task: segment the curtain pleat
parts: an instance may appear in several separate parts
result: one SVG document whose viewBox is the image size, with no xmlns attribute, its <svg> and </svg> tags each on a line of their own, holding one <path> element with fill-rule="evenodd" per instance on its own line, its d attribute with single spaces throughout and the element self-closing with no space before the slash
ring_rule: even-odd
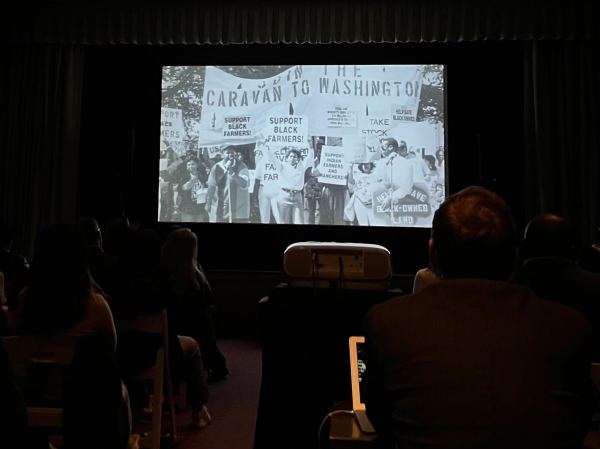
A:
<svg viewBox="0 0 600 449">
<path fill-rule="evenodd" d="M 600 95 L 598 75 L 599 66 L 596 46 L 586 42 L 535 42 L 530 44 L 526 54 L 525 87 L 526 149 L 525 153 L 526 211 L 529 217 L 541 212 L 553 213 L 567 217 L 578 230 L 578 234 L 586 240 L 594 239 L 599 216 L 598 204 L 600 163 L 599 154 L 600 144 L 598 131 Z"/>
<path fill-rule="evenodd" d="M 157 45 L 180 44 L 281 43 L 399 42 L 449 42 L 487 40 L 526 40 L 591 39 L 599 37 L 592 8 L 593 2 L 576 1 L 566 2 L 557 0 L 512 2 L 463 0 L 399 1 L 378 1 L 352 0 L 345 2 L 246 2 L 222 1 L 218 5 L 177 1 L 163 4 L 135 2 L 99 3 L 83 4 L 68 2 L 50 2 L 37 8 L 19 11 L 6 22 L 10 38 L 23 42 L 91 44 L 150 44 Z"/>
<path fill-rule="evenodd" d="M 74 220 L 77 200 L 78 163 L 83 49 L 77 46 L 14 46 L 6 50 L 5 60 L 10 62 L 11 71 L 2 73 L 0 96 L 3 105 L 1 117 L 3 134 L 0 143 L 0 216 L 20 231 L 15 243 L 25 254 L 29 254 L 34 236 L 39 229 L 51 223 Z"/>
</svg>

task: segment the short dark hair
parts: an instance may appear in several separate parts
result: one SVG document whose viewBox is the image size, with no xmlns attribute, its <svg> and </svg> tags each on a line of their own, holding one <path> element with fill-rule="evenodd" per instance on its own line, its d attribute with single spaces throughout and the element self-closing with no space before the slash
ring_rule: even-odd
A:
<svg viewBox="0 0 600 449">
<path fill-rule="evenodd" d="M 292 153 L 296 154 L 297 157 L 301 159 L 302 158 L 302 154 L 301 151 L 296 148 L 295 148 L 291 147 L 293 148 L 288 148 L 286 152 L 286 157 L 290 155 Z"/>
<path fill-rule="evenodd" d="M 516 254 L 516 231 L 513 217 L 507 203 L 498 195 L 481 187 L 471 186 L 448 197 L 441 205 L 434 215 L 432 226 L 432 237 L 436 258 L 435 265 L 436 270 L 443 278 L 470 278 L 507 279 L 513 268 Z"/>
<path fill-rule="evenodd" d="M 576 244 L 573 230 L 569 222 L 563 217 L 552 214 L 539 214 L 531 219 L 526 226 L 522 246 L 524 258 L 541 257 L 562 257 L 574 260 L 576 257 Z"/>
<path fill-rule="evenodd" d="M 380 143 L 386 141 L 384 142 L 388 142 L 394 147 L 394 151 L 396 151 L 399 147 L 399 145 L 396 139 L 391 137 L 385 137 L 380 139 Z"/>
</svg>

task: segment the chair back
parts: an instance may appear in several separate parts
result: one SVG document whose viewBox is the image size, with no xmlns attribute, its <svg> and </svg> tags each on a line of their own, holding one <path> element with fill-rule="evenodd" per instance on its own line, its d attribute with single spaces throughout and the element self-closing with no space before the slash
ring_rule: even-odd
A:
<svg viewBox="0 0 600 449">
<path fill-rule="evenodd" d="M 3 338 L 8 358 L 17 379 L 23 389 L 28 405 L 62 406 L 65 390 L 65 384 L 69 369 L 73 361 L 75 342 L 74 337 L 58 336 L 9 336 Z"/>
<path fill-rule="evenodd" d="M 152 367 L 139 373 L 134 378 L 140 380 L 152 380 L 153 384 L 152 405 L 152 430 L 148 438 L 140 438 L 140 446 L 155 449 L 160 449 L 161 441 L 163 416 L 162 411 L 164 394 L 163 389 L 166 385 L 166 398 L 170 416 L 169 422 L 171 429 L 171 440 L 176 442 L 177 438 L 173 390 L 170 371 L 169 348 L 169 336 L 167 312 L 165 308 L 159 314 L 145 315 L 138 315 L 134 317 L 117 321 L 117 329 L 121 332 L 126 332 L 161 335 L 162 339 L 162 346 L 158 350 Z"/>
</svg>

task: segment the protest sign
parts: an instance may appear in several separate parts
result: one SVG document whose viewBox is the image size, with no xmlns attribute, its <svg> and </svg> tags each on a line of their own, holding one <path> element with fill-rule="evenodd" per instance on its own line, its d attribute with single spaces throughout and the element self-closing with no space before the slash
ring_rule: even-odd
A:
<svg viewBox="0 0 600 449">
<path fill-rule="evenodd" d="M 223 135 L 224 141 L 233 142 L 238 140 L 245 141 L 250 136 L 254 135 L 254 131 L 252 128 L 252 117 L 248 116 L 224 116 Z"/>
<path fill-rule="evenodd" d="M 348 168 L 349 164 L 346 160 L 345 153 L 343 147 L 335 146 L 328 146 L 324 145 L 321 150 L 320 164 L 318 168 L 320 175 L 318 181 L 326 184 L 345 185 L 347 181 Z"/>
<path fill-rule="evenodd" d="M 182 142 L 185 135 L 182 112 L 180 109 L 176 109 L 163 107 L 161 109 L 161 139 L 169 143 L 178 142 Z"/>
<path fill-rule="evenodd" d="M 393 199 L 391 191 L 381 185 L 373 188 L 373 206 L 374 224 L 398 226 L 407 226 L 416 225 L 418 217 L 428 217 L 431 213 L 431 207 L 429 203 L 429 196 L 426 191 L 418 187 L 413 187 L 411 193 L 400 199 Z"/>
<path fill-rule="evenodd" d="M 308 123 L 308 117 L 296 115 L 277 115 L 268 117 L 262 133 L 266 144 L 273 148 L 288 146 L 300 148 L 307 147 Z"/>
</svg>

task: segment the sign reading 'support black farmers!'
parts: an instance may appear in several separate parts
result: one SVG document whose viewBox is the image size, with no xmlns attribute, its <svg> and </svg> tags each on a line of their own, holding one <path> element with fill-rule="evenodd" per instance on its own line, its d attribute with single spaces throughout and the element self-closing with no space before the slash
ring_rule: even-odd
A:
<svg viewBox="0 0 600 449">
<path fill-rule="evenodd" d="M 253 135 L 254 131 L 251 126 L 252 117 L 248 116 L 228 116 L 224 118 L 223 137 L 226 140 L 244 140 Z"/>
</svg>

